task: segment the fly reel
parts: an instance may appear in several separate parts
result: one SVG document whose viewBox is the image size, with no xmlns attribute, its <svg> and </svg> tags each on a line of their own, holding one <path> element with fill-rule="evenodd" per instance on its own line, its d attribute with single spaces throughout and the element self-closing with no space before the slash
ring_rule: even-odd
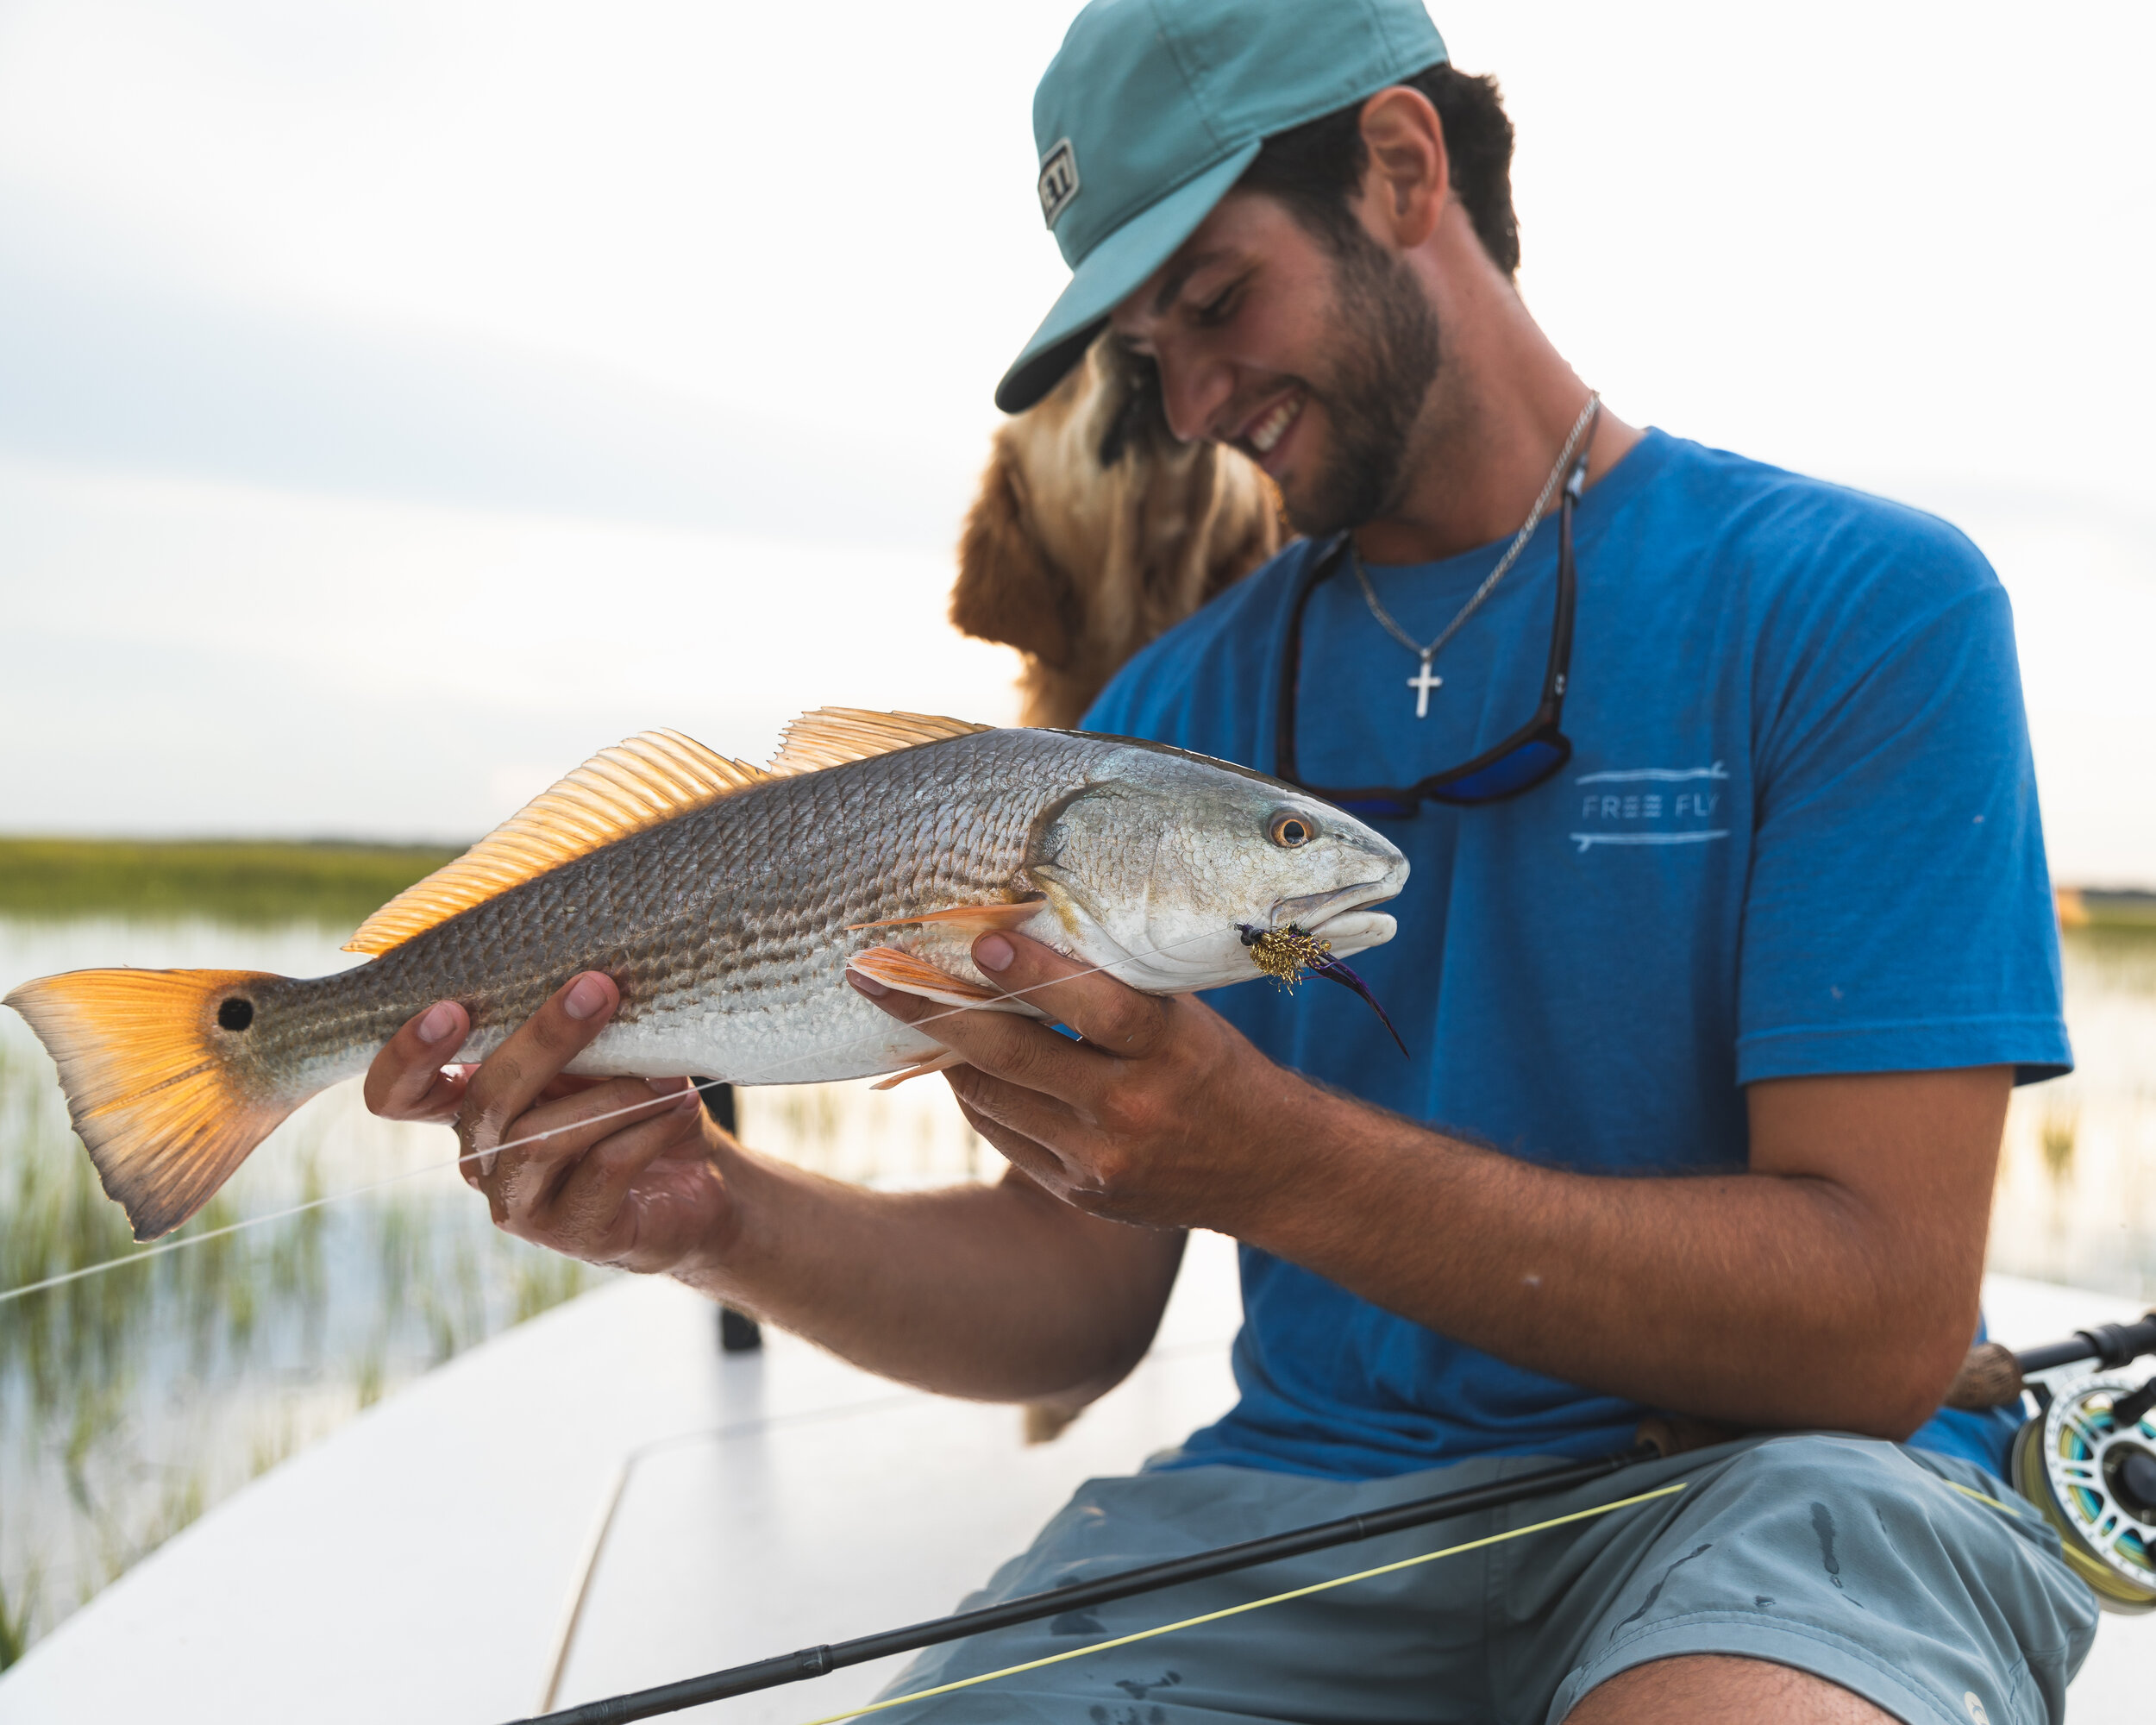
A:
<svg viewBox="0 0 2156 1725">
<path fill-rule="evenodd" d="M 2125 1373 L 2112 1372 L 2082 1377 L 2059 1386 L 2042 1414 L 2027 1421 L 2012 1448 L 2012 1484 L 2059 1533 L 2068 1565 L 2093 1589 L 2104 1609 L 2134 1615 L 2156 1609 L 2156 1379 L 2137 1389 Z"/>
</svg>

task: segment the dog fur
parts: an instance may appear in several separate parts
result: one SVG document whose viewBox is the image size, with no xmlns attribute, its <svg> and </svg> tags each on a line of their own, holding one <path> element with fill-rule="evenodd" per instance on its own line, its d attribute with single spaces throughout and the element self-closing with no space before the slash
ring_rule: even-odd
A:
<svg viewBox="0 0 2156 1725">
<path fill-rule="evenodd" d="M 1023 656 L 1021 724 L 1073 727 L 1111 677 L 1136 651 L 1272 555 L 1284 537 L 1276 492 L 1259 468 L 1242 455 L 1216 443 L 1178 442 L 1168 427 L 1153 371 L 1104 334 L 1057 387 L 1033 408 L 1001 425 L 962 536 L 950 618 L 964 634 L 1017 647 Z"/>
</svg>

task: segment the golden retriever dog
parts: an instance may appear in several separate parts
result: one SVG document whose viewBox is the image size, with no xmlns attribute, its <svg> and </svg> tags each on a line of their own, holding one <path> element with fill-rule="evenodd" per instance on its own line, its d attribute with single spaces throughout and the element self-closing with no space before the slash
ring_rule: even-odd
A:
<svg viewBox="0 0 2156 1725">
<path fill-rule="evenodd" d="M 1021 724 L 1035 726 L 1073 727 L 1108 681 L 1136 651 L 1272 555 L 1284 537 L 1276 492 L 1255 463 L 1219 444 L 1180 442 L 1168 428 L 1152 368 L 1129 357 L 1105 334 L 1053 392 L 998 429 L 980 492 L 965 520 L 950 620 L 966 635 L 1017 647 L 1023 655 Z M 1026 1406 L 1023 1429 L 1029 1443 L 1052 1441 L 1078 1411 L 1050 1401 Z"/>
<path fill-rule="evenodd" d="M 1181 443 L 1168 428 L 1153 372 L 1104 334 L 1051 394 L 997 430 L 981 489 L 964 524 L 950 618 L 964 634 L 1017 647 L 1023 655 L 1021 724 L 1072 727 L 1116 671 L 1138 649 L 1273 555 L 1283 539 L 1276 493 L 1258 467 L 1235 451 L 1213 443 Z"/>
</svg>

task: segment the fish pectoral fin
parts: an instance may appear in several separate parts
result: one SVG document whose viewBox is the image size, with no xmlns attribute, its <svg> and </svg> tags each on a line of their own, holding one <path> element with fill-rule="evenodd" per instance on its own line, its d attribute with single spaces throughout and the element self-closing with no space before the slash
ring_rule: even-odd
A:
<svg viewBox="0 0 2156 1725">
<path fill-rule="evenodd" d="M 1030 1013 L 1037 1012 L 1026 1004 L 953 975 L 910 953 L 887 946 L 875 946 L 849 958 L 847 968 L 888 988 L 948 1005 Z"/>
<path fill-rule="evenodd" d="M 955 1051 L 946 1051 L 943 1054 L 913 1065 L 881 1079 L 869 1087 L 872 1090 L 880 1092 L 890 1090 L 910 1079 L 934 1073 L 963 1063 L 964 1057 Z"/>
<path fill-rule="evenodd" d="M 1037 897 L 1022 902 L 960 906 L 910 916 L 847 925 L 848 932 L 920 925 L 932 925 L 966 932 L 981 933 L 1016 931 L 1048 906 L 1044 899 Z"/>
</svg>

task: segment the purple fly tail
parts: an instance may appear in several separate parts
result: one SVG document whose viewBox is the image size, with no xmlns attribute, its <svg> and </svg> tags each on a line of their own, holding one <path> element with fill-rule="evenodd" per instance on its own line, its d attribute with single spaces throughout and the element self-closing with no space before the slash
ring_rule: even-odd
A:
<svg viewBox="0 0 2156 1725">
<path fill-rule="evenodd" d="M 1405 1057 L 1413 1059 L 1402 1038 L 1384 1009 L 1367 984 L 1344 960 L 1328 957 L 1309 966 L 1310 974 L 1336 982 L 1355 992 L 1372 1007 Z"/>
</svg>

